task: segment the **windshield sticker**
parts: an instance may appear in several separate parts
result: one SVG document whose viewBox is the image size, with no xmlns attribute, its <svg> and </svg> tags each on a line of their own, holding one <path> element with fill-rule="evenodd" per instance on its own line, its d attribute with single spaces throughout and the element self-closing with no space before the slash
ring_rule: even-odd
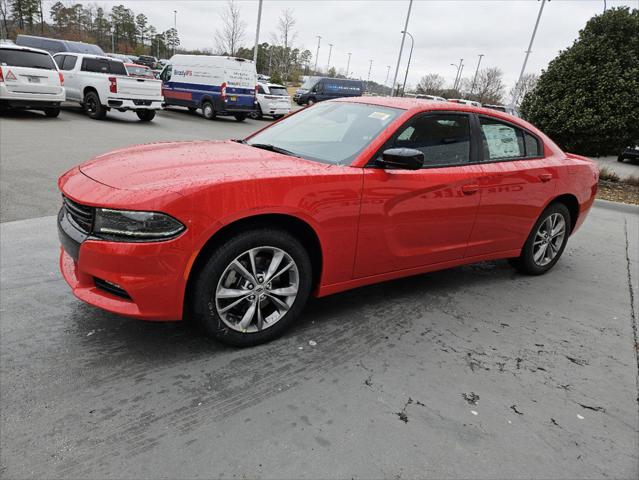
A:
<svg viewBox="0 0 639 480">
<path fill-rule="evenodd" d="M 382 112 L 373 112 L 368 116 L 369 118 L 378 119 L 384 121 L 386 121 L 390 116 L 390 114 Z"/>
</svg>

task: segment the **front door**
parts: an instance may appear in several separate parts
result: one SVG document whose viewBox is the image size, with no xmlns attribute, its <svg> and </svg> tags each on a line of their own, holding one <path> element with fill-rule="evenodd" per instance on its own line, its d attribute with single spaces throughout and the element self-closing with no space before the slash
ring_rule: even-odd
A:
<svg viewBox="0 0 639 480">
<path fill-rule="evenodd" d="M 428 113 L 417 115 L 404 124 L 380 151 L 379 156 L 385 149 L 402 147 L 420 149 L 425 155 L 424 169 L 418 170 L 385 170 L 371 165 L 365 169 L 357 253 L 354 272 L 356 278 L 421 267 L 456 260 L 463 258 L 479 204 L 479 184 L 483 169 L 476 162 L 478 155 L 477 149 L 471 140 L 470 115 L 458 113 Z"/>
</svg>

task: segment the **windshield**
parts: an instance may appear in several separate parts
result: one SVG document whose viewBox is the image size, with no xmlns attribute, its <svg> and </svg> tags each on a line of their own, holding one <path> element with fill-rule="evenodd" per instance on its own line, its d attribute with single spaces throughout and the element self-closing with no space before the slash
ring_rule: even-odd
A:
<svg viewBox="0 0 639 480">
<path fill-rule="evenodd" d="M 338 165 L 349 165 L 365 147 L 376 138 L 378 134 L 403 112 L 403 110 L 372 105 L 340 102 L 336 103 L 328 102 L 315 105 L 285 119 L 249 138 L 247 142 L 250 145 L 270 146 L 281 151 L 287 151 L 293 155 L 312 160 Z"/>
<path fill-rule="evenodd" d="M 300 89 L 310 90 L 317 82 L 318 81 L 318 77 L 308 77 L 303 83 L 300 87 Z"/>
<path fill-rule="evenodd" d="M 42 53 L 24 50 L 14 49 L 0 49 L 0 65 L 22 67 L 37 68 L 51 70 L 56 70 L 56 67 L 51 57 L 48 53 Z"/>
</svg>

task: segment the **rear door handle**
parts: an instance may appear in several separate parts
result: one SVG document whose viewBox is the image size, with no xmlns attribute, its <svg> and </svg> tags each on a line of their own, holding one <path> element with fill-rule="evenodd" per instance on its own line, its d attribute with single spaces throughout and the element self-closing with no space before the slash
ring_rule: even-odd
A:
<svg viewBox="0 0 639 480">
<path fill-rule="evenodd" d="M 544 174 L 540 174 L 539 177 L 542 182 L 547 182 L 551 180 L 552 178 L 552 174 L 548 173 L 542 173 Z"/>
<path fill-rule="evenodd" d="M 467 195 L 473 194 L 479 191 L 479 187 L 480 188 L 478 184 L 466 184 L 461 187 L 463 193 Z"/>
</svg>

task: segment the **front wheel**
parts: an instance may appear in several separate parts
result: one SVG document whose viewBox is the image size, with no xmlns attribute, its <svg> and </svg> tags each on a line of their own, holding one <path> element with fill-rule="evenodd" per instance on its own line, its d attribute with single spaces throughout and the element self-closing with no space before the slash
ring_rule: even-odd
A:
<svg viewBox="0 0 639 480">
<path fill-rule="evenodd" d="M 60 108 L 58 107 L 53 107 L 55 108 L 50 108 L 44 109 L 45 116 L 50 118 L 54 118 L 59 116 L 60 112 Z"/>
<path fill-rule="evenodd" d="M 618 162 L 622 163 L 624 162 L 624 158 L 623 155 L 619 155 L 617 159 Z"/>
<path fill-rule="evenodd" d="M 298 317 L 305 305 L 311 289 L 312 279 L 312 267 L 308 253 L 298 239 L 285 231 L 263 228 L 243 232 L 226 241 L 212 254 L 199 273 L 190 296 L 191 305 L 195 320 L 211 335 L 223 343 L 240 347 L 257 345 L 279 337 Z"/>
<path fill-rule="evenodd" d="M 557 263 L 565 248 L 571 228 L 571 219 L 569 209 L 562 203 L 553 203 L 541 215 L 532 230 L 522 250 L 520 257 L 511 260 L 511 264 L 522 273 L 533 275 L 540 275 L 547 272 Z"/>
<path fill-rule="evenodd" d="M 239 122 L 240 122 L 244 121 L 247 117 L 247 114 L 245 113 L 238 113 L 234 115 L 235 119 Z"/>
<path fill-rule="evenodd" d="M 84 109 L 86 113 L 90 118 L 99 120 L 105 118 L 107 112 L 105 107 L 101 104 L 100 99 L 98 95 L 95 91 L 88 91 L 84 97 L 83 103 Z"/>
<path fill-rule="evenodd" d="M 316 99 L 314 97 L 310 97 L 307 102 L 307 105 L 310 106 L 311 106 L 316 103 Z"/>
<path fill-rule="evenodd" d="M 136 113 L 140 121 L 147 122 L 152 121 L 156 114 L 154 110 L 142 109 L 144 110 L 137 110 Z"/>
</svg>

